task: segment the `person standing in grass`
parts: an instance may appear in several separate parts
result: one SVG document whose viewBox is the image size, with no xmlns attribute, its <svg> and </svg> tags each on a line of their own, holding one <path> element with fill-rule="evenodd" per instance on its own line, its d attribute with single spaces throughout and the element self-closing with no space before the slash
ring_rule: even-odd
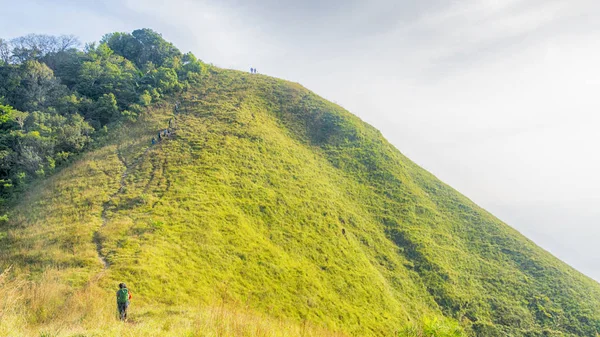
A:
<svg viewBox="0 0 600 337">
<path fill-rule="evenodd" d="M 130 291 L 129 291 L 124 283 L 119 283 L 119 289 L 116 294 L 117 300 L 117 306 L 119 314 L 119 319 L 123 321 L 127 319 L 127 310 L 129 306 L 132 296 Z"/>
</svg>

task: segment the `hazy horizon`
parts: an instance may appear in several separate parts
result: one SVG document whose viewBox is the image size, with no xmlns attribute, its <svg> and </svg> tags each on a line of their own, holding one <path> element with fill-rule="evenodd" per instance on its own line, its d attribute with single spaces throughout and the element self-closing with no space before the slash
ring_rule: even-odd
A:
<svg viewBox="0 0 600 337">
<path fill-rule="evenodd" d="M 11 2 L 0 0 L 0 4 L 8 9 L 0 26 L 0 38 L 12 38 L 30 33 L 57 34 L 75 34 L 83 42 L 97 41 L 106 33 L 148 27 L 157 31 L 183 51 L 192 51 L 199 59 L 219 66 L 243 70 L 254 67 L 261 73 L 298 82 L 316 93 L 341 105 L 375 127 L 404 154 L 559 258 L 600 282 L 600 247 L 596 243 L 600 238 L 600 192 L 600 158 L 593 152 L 595 144 L 600 143 L 597 89 L 600 82 L 600 21 L 600 3 L 589 1 L 490 0 L 455 3 L 428 1 L 398 3 L 386 0 L 365 3 L 356 1 L 303 2 L 261 1 L 208 1 L 174 0 L 167 4 L 156 0 L 100 1 L 90 4 L 67 0 L 55 1 L 51 9 L 42 1 Z"/>
</svg>

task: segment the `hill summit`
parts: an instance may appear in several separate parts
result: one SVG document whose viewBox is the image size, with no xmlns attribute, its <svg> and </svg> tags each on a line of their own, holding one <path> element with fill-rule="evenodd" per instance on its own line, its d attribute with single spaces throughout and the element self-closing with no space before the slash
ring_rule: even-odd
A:
<svg viewBox="0 0 600 337">
<path fill-rule="evenodd" d="M 569 267 L 402 155 L 375 129 L 353 115 L 299 85 L 272 77 L 216 68 L 184 54 L 158 36 L 138 31 L 108 35 L 93 51 L 50 50 L 34 60 L 6 63 L 0 68 L 2 75 L 19 68 L 40 73 L 55 90 L 65 90 L 53 103 L 12 94 L 28 86 L 26 81 L 4 90 L 4 137 L 17 137 L 12 158 L 25 158 L 36 137 L 56 142 L 46 157 L 70 156 L 50 172 L 49 160 L 42 158 L 33 171 L 27 171 L 28 161 L 17 159 L 5 172 L 5 215 L 0 223 L 0 295 L 0 334 L 97 335 L 284 336 L 595 336 L 600 329 L 600 288 L 597 283 Z M 129 326 L 118 323 L 114 317 L 114 293 L 119 282 L 126 282 L 133 294 Z M 157 54 L 130 47 L 151 35 Z M 61 115 L 69 129 L 54 132 L 61 123 L 49 122 Z M 139 86 L 147 81 L 147 87 L 129 87 L 128 77 Z M 70 152 L 57 147 L 73 144 Z M 143 75 L 155 71 L 152 81 Z M 27 173 L 38 177 L 17 179 Z"/>
</svg>

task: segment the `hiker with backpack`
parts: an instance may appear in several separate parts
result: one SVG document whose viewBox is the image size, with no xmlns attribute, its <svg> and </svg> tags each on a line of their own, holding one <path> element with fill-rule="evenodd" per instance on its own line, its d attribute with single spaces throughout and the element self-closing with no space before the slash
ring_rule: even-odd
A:
<svg viewBox="0 0 600 337">
<path fill-rule="evenodd" d="M 119 314 L 119 319 L 123 321 L 127 319 L 127 310 L 129 306 L 132 296 L 130 291 L 129 291 L 124 283 L 119 283 L 119 289 L 116 294 L 117 300 L 117 306 Z"/>
</svg>

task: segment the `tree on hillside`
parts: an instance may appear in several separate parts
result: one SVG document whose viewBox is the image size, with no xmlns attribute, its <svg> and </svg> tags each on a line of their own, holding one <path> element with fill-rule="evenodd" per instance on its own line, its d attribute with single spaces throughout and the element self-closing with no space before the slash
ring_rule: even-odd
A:
<svg viewBox="0 0 600 337">
<path fill-rule="evenodd" d="M 54 75 L 51 69 L 44 64 L 37 61 L 28 61 L 18 65 L 7 65 L 0 67 L 0 97 L 4 97 L 5 102 L 19 110 L 24 111 L 30 111 L 48 108 L 54 104 L 62 95 L 66 94 L 67 90 Z"/>
<path fill-rule="evenodd" d="M 44 63 L 52 70 L 57 78 L 60 78 L 61 83 L 72 89 L 77 84 L 79 72 L 83 63 L 88 57 L 82 52 L 74 48 L 47 54 L 40 61 Z"/>
<path fill-rule="evenodd" d="M 138 61 L 138 65 L 144 65 L 148 62 L 151 62 L 162 67 L 163 64 L 168 58 L 181 56 L 181 52 L 171 43 L 163 39 L 162 35 L 150 29 L 140 29 L 133 31 L 132 35 L 142 44 L 143 48 Z"/>
<path fill-rule="evenodd" d="M 171 43 L 164 40 L 160 34 L 150 29 L 139 29 L 134 31 L 130 34 L 126 33 L 114 33 L 105 35 L 100 43 L 105 43 L 116 53 L 135 63 L 140 69 L 145 67 L 149 61 L 160 68 L 168 58 L 177 57 L 181 57 L 181 52 Z"/>
<path fill-rule="evenodd" d="M 13 115 L 15 111 L 11 106 L 5 105 L 0 104 L 0 130 L 4 129 L 9 127 L 9 124 L 12 120 Z"/>
<path fill-rule="evenodd" d="M 100 97 L 95 103 L 92 110 L 90 112 L 87 117 L 95 124 L 100 125 L 105 125 L 111 120 L 113 120 L 119 116 L 119 109 L 117 105 L 117 101 L 115 95 L 111 93 L 107 93 Z"/>
<path fill-rule="evenodd" d="M 182 56 L 181 61 L 181 66 L 177 70 L 180 81 L 188 81 L 192 83 L 196 82 L 196 83 L 200 82 L 202 76 L 206 74 L 207 69 L 206 65 L 196 58 L 194 54 L 189 52 Z"/>
<path fill-rule="evenodd" d="M 121 56 L 113 53 L 111 49 L 105 44 L 101 44 L 92 52 L 90 52 L 90 60 L 82 63 L 81 67 L 75 88 L 81 94 L 95 100 L 106 94 L 113 94 L 121 108 L 125 108 L 130 104 L 137 101 L 138 97 L 137 90 L 137 82 L 141 74 L 132 62 Z"/>
<path fill-rule="evenodd" d="M 117 54 L 129 60 L 137 63 L 143 46 L 141 44 L 134 36 L 128 33 L 123 33 L 118 32 L 105 35 L 100 42 L 108 47 Z"/>
<path fill-rule="evenodd" d="M 25 176 L 41 176 L 54 169 L 56 161 L 65 158 L 70 154 L 81 152 L 90 141 L 94 130 L 88 122 L 78 114 L 74 114 L 67 116 L 62 116 L 56 113 L 36 111 L 32 113 L 21 112 L 8 105 L 0 105 L 0 156 L 2 160 L 0 167 L 0 180 L 9 182 L 7 186 L 0 186 L 0 194 L 4 194 L 12 188 L 12 181 L 22 181 Z"/>
<path fill-rule="evenodd" d="M 20 63 L 32 60 L 38 60 L 50 53 L 55 53 L 64 51 L 79 46 L 80 43 L 76 37 L 72 35 L 53 36 L 41 34 L 30 34 L 25 36 L 16 38 L 10 41 L 10 45 L 12 46 L 11 57 L 15 62 Z"/>
<path fill-rule="evenodd" d="M 10 56 L 11 56 L 9 43 L 5 40 L 0 38 L 0 65 L 7 64 L 10 62 Z"/>
<path fill-rule="evenodd" d="M 17 102 L 16 106 L 19 110 L 30 111 L 40 109 L 44 109 L 55 104 L 57 100 L 67 92 L 66 89 L 54 75 L 53 71 L 46 65 L 37 61 L 28 61 L 21 65 L 20 70 L 21 81 L 20 86 L 20 90 L 17 90 Z"/>
</svg>

